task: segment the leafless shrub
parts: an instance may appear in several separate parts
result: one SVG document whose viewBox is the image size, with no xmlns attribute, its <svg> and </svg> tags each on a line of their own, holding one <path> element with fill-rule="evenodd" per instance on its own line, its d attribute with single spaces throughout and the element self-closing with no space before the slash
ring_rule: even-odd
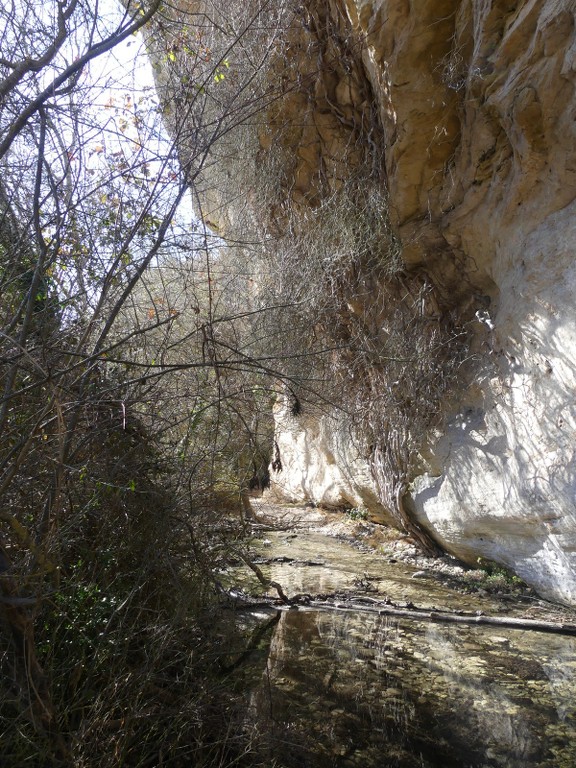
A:
<svg viewBox="0 0 576 768">
<path fill-rule="evenodd" d="M 240 324 L 245 308 L 225 299 L 233 278 L 214 265 L 214 251 L 201 247 L 190 226 L 186 245 L 175 242 L 173 222 L 179 205 L 214 143 L 254 105 L 234 116 L 234 87 L 225 86 L 224 118 L 202 124 L 194 154 L 181 174 L 170 143 L 162 143 L 145 117 L 159 118 L 153 96 L 126 94 L 106 100 L 109 147 L 98 140 L 102 117 L 91 111 L 96 97 L 83 66 L 133 33 L 158 10 L 160 3 L 127 3 L 127 14 L 113 22 L 82 1 L 56 5 L 13 2 L 0 12 L 3 48 L 0 114 L 0 371 L 2 387 L 0 405 L 0 631 L 1 635 L 0 732 L 3 766 L 190 765 L 223 765 L 234 762 L 246 747 L 226 720 L 229 702 L 215 675 L 210 616 L 217 595 L 213 569 L 225 561 L 227 537 L 240 533 L 227 514 L 239 505 L 240 486 L 253 472 L 252 459 L 259 456 L 260 408 L 268 407 L 270 361 L 258 362 L 244 345 Z M 211 78 L 202 95 L 212 99 L 222 81 Z M 247 83 L 235 84 L 238 101 L 246 92 Z M 219 58 L 204 73 L 218 75 Z M 118 145 L 127 133 L 129 149 Z"/>
</svg>

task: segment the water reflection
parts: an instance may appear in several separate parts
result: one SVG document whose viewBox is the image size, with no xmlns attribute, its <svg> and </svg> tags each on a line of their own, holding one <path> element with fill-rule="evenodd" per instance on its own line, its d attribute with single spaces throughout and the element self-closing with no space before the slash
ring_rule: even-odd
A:
<svg viewBox="0 0 576 768">
<path fill-rule="evenodd" d="M 479 608 L 478 597 L 453 592 L 437 581 L 431 580 L 422 581 L 411 578 L 417 568 L 398 563 L 393 565 L 386 562 L 376 553 L 360 552 L 348 542 L 332 539 L 320 534 L 312 533 L 289 535 L 283 532 L 268 532 L 267 545 L 256 542 L 255 553 L 269 561 L 264 569 L 269 578 L 281 583 L 286 594 L 309 593 L 314 594 L 341 591 L 349 593 L 357 591 L 358 580 L 368 575 L 374 592 L 381 598 L 386 595 L 395 601 L 413 601 L 423 608 L 454 608 L 472 610 Z M 486 596 L 480 605 L 485 612 L 499 612 L 498 602 Z M 258 593 L 262 586 L 253 578 L 254 587 Z M 242 586 L 248 586 L 245 577 Z"/>
<path fill-rule="evenodd" d="M 265 671 L 251 694 L 250 725 L 258 736 L 263 759 L 278 768 L 350 766 L 397 766 L 401 768 L 464 768 L 506 767 L 573 768 L 576 764 L 576 651 L 574 638 L 508 630 L 495 633 L 485 629 L 403 622 L 368 614 L 300 610 L 283 611 L 272 638 Z"/>
<path fill-rule="evenodd" d="M 271 618 L 242 615 L 246 645 L 251 645 L 251 666 L 235 664 L 241 652 L 237 647 L 229 659 L 239 687 L 251 691 L 246 727 L 254 733 L 256 763 L 276 768 L 570 768 L 576 766 L 576 638 L 514 630 L 409 621 L 369 613 L 302 609 L 283 610 L 262 643 L 256 628 Z M 365 594 L 366 583 L 379 600 L 389 597 L 393 602 L 412 601 L 423 609 L 481 610 L 491 615 L 522 615 L 527 605 L 496 598 L 462 594 L 433 579 L 412 579 L 415 569 L 401 563 L 389 564 L 375 553 L 361 553 L 349 544 L 314 532 L 268 532 L 266 542 L 255 543 L 256 555 L 266 576 L 282 584 L 286 594 L 334 592 Z M 226 575 L 233 583 L 260 595 L 262 587 L 251 574 L 235 572 Z"/>
</svg>

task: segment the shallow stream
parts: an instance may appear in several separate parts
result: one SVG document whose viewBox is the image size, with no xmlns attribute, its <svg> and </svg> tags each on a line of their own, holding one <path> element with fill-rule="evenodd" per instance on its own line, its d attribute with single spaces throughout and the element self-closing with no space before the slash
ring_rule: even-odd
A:
<svg viewBox="0 0 576 768">
<path fill-rule="evenodd" d="M 248 691 L 247 727 L 267 764 L 281 768 L 338 766 L 420 768 L 574 768 L 576 764 L 576 637 L 491 627 L 447 625 L 328 607 L 319 610 L 304 606 L 280 610 L 256 609 L 238 618 L 243 642 L 269 624 L 247 662 L 236 669 Z M 266 532 L 254 544 L 253 554 L 266 576 L 280 583 L 286 593 L 354 595 L 368 601 L 374 598 L 436 610 L 482 611 L 494 615 L 520 616 L 526 614 L 526 603 L 519 600 L 461 594 L 432 577 L 412 578 L 416 569 L 401 563 L 387 563 L 379 554 L 360 552 L 353 544 L 307 530 Z M 236 574 L 244 588 L 261 595 L 264 589 L 245 572 Z"/>
</svg>

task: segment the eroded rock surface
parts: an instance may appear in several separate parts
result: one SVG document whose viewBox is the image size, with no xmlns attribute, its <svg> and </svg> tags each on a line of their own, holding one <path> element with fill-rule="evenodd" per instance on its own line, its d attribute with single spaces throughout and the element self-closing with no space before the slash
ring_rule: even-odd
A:
<svg viewBox="0 0 576 768">
<path fill-rule="evenodd" d="M 574 223 L 574 15 L 570 2 L 484 3 L 426 4 L 439 22 L 438 38 L 431 21 L 402 3 L 382 3 L 380 13 L 403 6 L 392 31 L 381 32 L 373 47 L 386 63 L 391 89 L 388 163 L 391 192 L 400 231 L 427 212 L 450 247 L 444 251 L 465 267 L 462 276 L 471 294 L 481 291 L 492 298 L 485 315 L 484 362 L 476 372 L 474 385 L 461 395 L 459 409 L 447 414 L 443 436 L 435 443 L 430 473 L 413 481 L 413 505 L 420 519 L 449 550 L 468 560 L 480 554 L 507 564 L 545 593 L 572 603 L 576 598 L 576 540 L 574 455 L 575 319 L 572 299 L 576 285 L 572 252 L 576 238 Z M 414 39 L 429 39 L 424 49 L 408 45 Z M 428 82 L 420 95 L 416 86 Z M 450 44 L 443 53 L 442 40 Z M 436 111 L 443 104 L 442 119 Z"/>
</svg>

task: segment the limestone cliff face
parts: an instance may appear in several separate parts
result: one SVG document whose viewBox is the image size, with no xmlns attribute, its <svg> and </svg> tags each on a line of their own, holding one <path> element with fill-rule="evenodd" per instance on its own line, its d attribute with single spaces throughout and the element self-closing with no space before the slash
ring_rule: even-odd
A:
<svg viewBox="0 0 576 768">
<path fill-rule="evenodd" d="M 357 508 L 367 511 L 373 521 L 391 524 L 394 520 L 380 500 L 377 489 L 372 477 L 369 458 L 361 449 L 361 445 L 351 433 L 351 424 L 338 413 L 294 417 L 284 397 L 279 397 L 274 409 L 276 432 L 275 450 L 282 465 L 278 472 L 272 465 L 272 487 L 269 494 L 281 500 L 318 503 L 328 507 L 340 507 Z"/>
<path fill-rule="evenodd" d="M 384 118 L 388 140 L 387 164 L 391 198 L 401 239 L 415 244 L 407 258 L 426 261 L 429 245 L 437 236 L 445 241 L 442 256 L 460 268 L 464 291 L 490 296 L 490 303 L 479 315 L 486 322 L 482 358 L 472 382 L 459 396 L 458 406 L 447 409 L 443 435 L 434 443 L 428 472 L 413 480 L 410 501 L 421 523 L 449 550 L 469 561 L 479 555 L 505 563 L 545 593 L 568 602 L 576 602 L 575 349 L 576 317 L 573 298 L 576 283 L 573 254 L 575 243 L 575 59 L 574 8 L 570 2 L 429 3 L 426 17 L 410 3 L 355 4 L 350 13 L 368 37 L 367 59 L 374 65 L 373 76 L 385 76 Z"/>
<path fill-rule="evenodd" d="M 341 338 L 357 338 L 360 325 L 372 351 L 344 388 L 348 396 L 367 382 L 374 412 L 402 413 L 401 429 L 394 426 L 392 416 L 372 419 L 371 453 L 353 449 L 349 417 L 278 419 L 277 442 L 285 459 L 275 488 L 289 497 L 332 503 L 362 503 L 469 562 L 483 556 L 505 564 L 549 597 L 576 604 L 576 263 L 573 256 L 576 245 L 576 37 L 574 4 L 568 0 L 428 0 L 308 0 L 285 5 L 265 68 L 264 81 L 279 88 L 244 145 L 241 163 L 227 152 L 224 168 L 243 166 L 244 193 L 226 202 L 216 195 L 206 205 L 228 234 L 255 220 L 260 232 L 305 231 L 310 212 L 352 187 L 378 189 L 386 198 L 387 259 L 360 259 L 336 287 Z M 431 377 L 434 364 L 390 374 L 393 364 L 384 362 L 394 326 L 415 330 L 440 357 L 437 368 L 447 366 L 446 348 L 458 359 L 458 377 L 448 376 L 449 387 L 434 387 Z M 275 180 L 263 212 L 256 202 L 263 166 Z M 187 4 L 215 19 L 227 4 Z M 466 332 L 467 352 L 450 347 L 451 338 Z M 391 275 L 390 254 L 395 247 L 402 266 Z M 427 392 L 405 393 L 425 379 Z M 249 217 L 239 215 L 239 199 L 252 210 Z M 417 412 L 414 423 L 406 423 L 411 408 Z M 281 170 L 269 163 L 281 156 Z"/>
</svg>

